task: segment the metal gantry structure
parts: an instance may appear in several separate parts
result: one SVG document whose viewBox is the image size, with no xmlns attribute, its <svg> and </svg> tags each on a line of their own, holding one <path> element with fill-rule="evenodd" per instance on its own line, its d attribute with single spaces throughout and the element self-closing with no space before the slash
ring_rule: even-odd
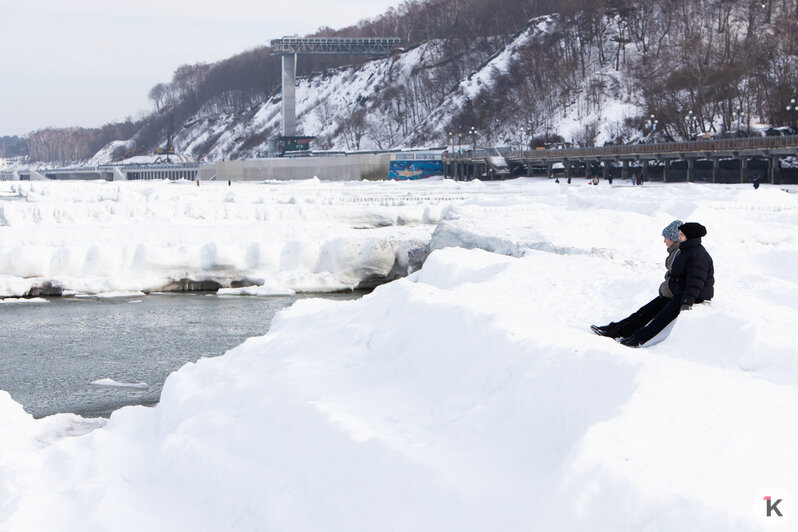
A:
<svg viewBox="0 0 798 532">
<path fill-rule="evenodd" d="M 295 88 L 297 56 L 301 54 L 308 55 L 328 54 L 351 55 L 384 55 L 392 53 L 395 48 L 401 44 L 401 39 L 390 37 L 364 38 L 313 38 L 283 37 L 283 38 L 271 40 L 272 54 L 282 56 L 282 77 L 281 132 L 283 137 L 295 137 L 297 129 Z"/>
<path fill-rule="evenodd" d="M 379 55 L 389 54 L 402 43 L 400 38 L 314 38 L 282 37 L 271 41 L 272 53 L 277 55 L 294 54 L 316 54 Z"/>
</svg>

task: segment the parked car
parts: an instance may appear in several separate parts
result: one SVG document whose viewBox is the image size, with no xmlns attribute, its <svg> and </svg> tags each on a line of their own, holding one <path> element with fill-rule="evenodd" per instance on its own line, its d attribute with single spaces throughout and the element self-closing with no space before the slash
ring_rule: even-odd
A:
<svg viewBox="0 0 798 532">
<path fill-rule="evenodd" d="M 726 131 L 720 133 L 715 136 L 715 138 L 720 139 L 743 138 L 751 137 L 748 132 L 740 130 L 730 130 Z"/>
<path fill-rule="evenodd" d="M 787 126 L 780 127 L 770 127 L 766 129 L 762 132 L 764 136 L 769 136 L 767 137 L 776 136 L 783 136 L 794 135 L 798 134 L 798 130 L 795 128 Z"/>
</svg>

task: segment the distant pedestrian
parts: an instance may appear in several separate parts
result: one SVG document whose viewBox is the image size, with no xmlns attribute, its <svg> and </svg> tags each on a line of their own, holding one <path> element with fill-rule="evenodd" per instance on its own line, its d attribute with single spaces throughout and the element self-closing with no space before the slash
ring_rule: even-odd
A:
<svg viewBox="0 0 798 532">
<path fill-rule="evenodd" d="M 593 179 L 592 183 L 597 186 L 599 184 L 599 180 L 598 176 L 594 176 Z"/>
<path fill-rule="evenodd" d="M 636 178 L 636 184 L 638 185 L 642 185 L 642 175 L 640 174 L 638 174 Z"/>
<path fill-rule="evenodd" d="M 760 179 L 758 176 L 754 179 L 753 183 L 753 187 L 754 189 L 758 189 L 760 185 Z"/>
<path fill-rule="evenodd" d="M 228 179 L 228 186 L 231 186 L 231 181 L 232 180 Z"/>
<path fill-rule="evenodd" d="M 608 174 L 607 180 L 609 185 L 612 185 L 613 179 L 611 172 L 610 174 Z"/>
</svg>

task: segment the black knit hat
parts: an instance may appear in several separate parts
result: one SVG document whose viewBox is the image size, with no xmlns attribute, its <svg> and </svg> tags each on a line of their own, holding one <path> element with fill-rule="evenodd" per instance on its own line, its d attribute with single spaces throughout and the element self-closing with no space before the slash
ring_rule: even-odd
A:
<svg viewBox="0 0 798 532">
<path fill-rule="evenodd" d="M 705 236 L 707 232 L 706 228 L 702 225 L 698 223 L 693 222 L 689 222 L 679 226 L 678 229 L 689 239 L 699 238 Z"/>
</svg>

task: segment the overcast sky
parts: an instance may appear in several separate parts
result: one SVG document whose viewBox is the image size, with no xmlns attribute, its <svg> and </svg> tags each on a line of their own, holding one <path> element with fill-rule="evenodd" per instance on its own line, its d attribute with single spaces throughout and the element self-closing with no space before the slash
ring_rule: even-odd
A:
<svg viewBox="0 0 798 532">
<path fill-rule="evenodd" d="M 268 43 L 273 38 L 294 34 L 305 35 L 323 26 L 342 28 L 365 18 L 374 18 L 402 0 L 117 0 L 0 0 L 0 135 L 22 135 L 40 128 L 76 126 L 93 127 L 138 116 L 152 107 L 146 95 L 154 84 L 169 81 L 178 65 L 216 61 Z"/>
</svg>

